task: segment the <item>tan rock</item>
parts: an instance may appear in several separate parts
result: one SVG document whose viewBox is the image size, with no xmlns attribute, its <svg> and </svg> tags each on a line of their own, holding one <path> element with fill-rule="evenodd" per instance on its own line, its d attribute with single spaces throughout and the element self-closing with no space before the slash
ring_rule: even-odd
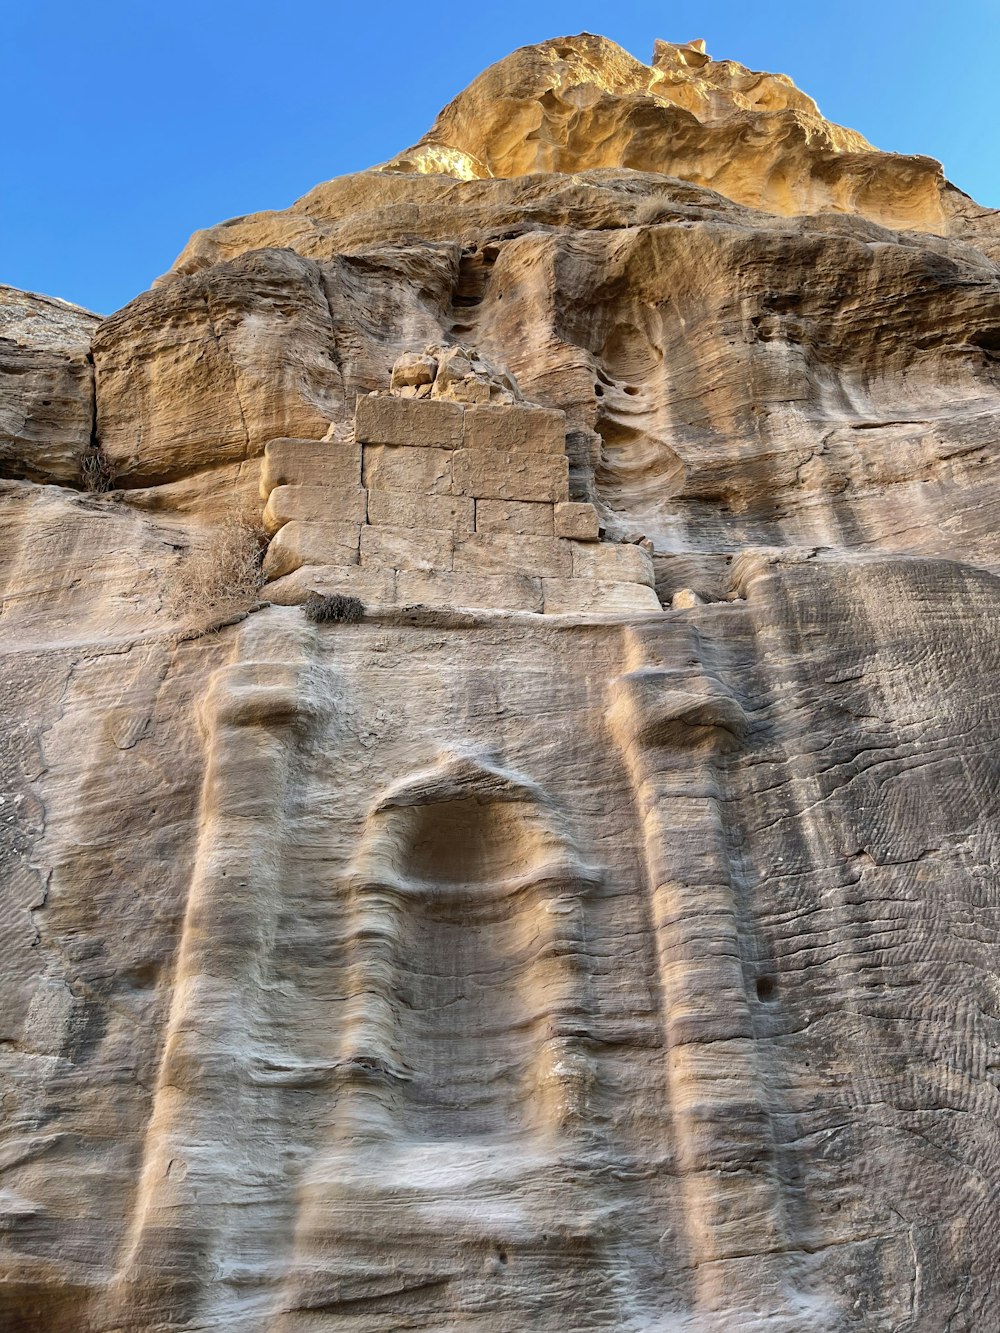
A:
<svg viewBox="0 0 1000 1333">
<path fill-rule="evenodd" d="M 539 579 L 510 574 L 502 575 L 409 571 L 397 575 L 395 595 L 400 605 L 425 605 L 433 607 L 462 607 L 517 611 L 542 612 L 541 583 Z"/>
<path fill-rule="evenodd" d="M 451 531 L 439 531 L 427 528 L 374 526 L 361 529 L 360 560 L 362 565 L 384 566 L 398 570 L 429 570 L 450 571 L 453 566 L 454 537 Z"/>
<path fill-rule="evenodd" d="M 362 523 L 366 520 L 367 493 L 362 487 L 331 489 L 307 485 L 281 485 L 271 491 L 263 514 L 263 526 L 268 533 L 273 535 L 285 524 L 294 520 L 316 521 L 324 523 Z"/>
<path fill-rule="evenodd" d="M 168 481 L 211 463 L 240 460 L 261 454 L 268 440 L 284 437 L 320 439 L 339 408 L 344 390 L 331 355 L 330 311 L 319 266 L 287 250 L 268 250 L 143 295 L 99 325 L 92 344 L 97 388 L 97 431 L 104 449 L 129 484 Z"/>
<path fill-rule="evenodd" d="M 373 395 L 357 399 L 355 421 L 356 439 L 365 444 L 399 445 L 457 449 L 461 447 L 463 436 L 463 409 L 456 403 L 436 401 L 418 401 L 383 395 Z"/>
<path fill-rule="evenodd" d="M 507 451 L 527 450 L 534 453 L 562 455 L 565 451 L 565 415 L 560 412 L 520 405 L 475 405 L 467 408 L 465 414 L 464 447 L 468 449 L 497 449 Z"/>
<path fill-rule="evenodd" d="M 394 391 L 432 385 L 436 376 L 438 365 L 436 357 L 428 353 L 404 352 L 394 363 L 389 387 Z"/>
<path fill-rule="evenodd" d="M 452 488 L 452 450 L 385 445 L 365 445 L 364 450 L 363 484 L 370 489 L 412 491 L 421 494 L 449 494 Z"/>
<path fill-rule="evenodd" d="M 279 485 L 302 484 L 338 489 L 355 489 L 362 484 L 360 445 L 339 441 L 322 441 L 281 439 L 269 441 L 265 447 L 261 468 L 260 495 L 263 500 L 267 499 L 273 489 Z"/>
<path fill-rule="evenodd" d="M 358 523 L 346 523 L 317 520 L 307 521 L 294 520 L 284 523 L 270 541 L 263 561 L 263 572 L 268 579 L 275 579 L 292 572 L 303 565 L 332 565 L 343 566 L 357 564 L 361 528 Z"/>
<path fill-rule="evenodd" d="M 483 499 L 553 502 L 568 499 L 568 462 L 564 456 L 534 455 L 522 451 L 508 452 L 463 449 L 455 452 L 453 463 L 453 488 L 457 494 Z"/>
<path fill-rule="evenodd" d="M 90 343 L 100 317 L 66 303 L 0 285 L 0 475 L 42 482 L 53 481 L 72 484 L 81 482 L 81 459 L 91 442 L 94 418 L 93 372 L 89 360 Z"/>
<path fill-rule="evenodd" d="M 676 591 L 672 596 L 670 605 L 674 609 L 691 609 L 704 604 L 705 600 L 696 592 L 689 588 L 683 588 Z"/>
<path fill-rule="evenodd" d="M 435 399 L 447 399 L 466 404 L 515 403 L 520 396 L 517 386 L 508 374 L 482 357 L 477 351 L 457 345 L 437 350 L 437 371 L 431 394 Z"/>
<path fill-rule="evenodd" d="M 556 578 L 543 578 L 542 585 L 545 614 L 597 613 L 607 615 L 659 612 L 662 608 L 652 588 L 634 582 L 613 581 L 608 579 Z"/>
<path fill-rule="evenodd" d="M 499 533 L 478 533 L 471 536 L 456 539 L 453 569 L 458 573 L 505 574 L 511 573 L 550 577 L 571 576 L 573 563 L 570 545 L 554 537 L 530 536 Z"/>
<path fill-rule="evenodd" d="M 553 536 L 553 507 L 550 503 L 495 500 L 477 500 L 475 504 L 475 527 L 477 532 L 511 533 L 534 536 Z"/>
<path fill-rule="evenodd" d="M 368 521 L 374 525 L 422 529 L 426 528 L 466 533 L 474 532 L 474 500 L 462 496 L 430 495 L 415 494 L 409 491 L 386 491 L 377 489 L 370 491 L 368 499 Z"/>
<path fill-rule="evenodd" d="M 396 575 L 392 569 L 372 566 L 349 565 L 345 566 L 323 565 L 306 565 L 266 586 L 266 595 L 276 606 L 295 606 L 303 604 L 311 594 L 356 596 L 367 606 L 385 607 L 393 604 L 396 597 Z"/>
<path fill-rule="evenodd" d="M 706 51 L 706 44 L 704 40 L 693 41 L 685 44 L 674 44 L 657 39 L 654 45 L 654 58 L 652 63 L 655 68 L 673 72 L 690 68 L 702 68 L 712 62 Z M 782 88 L 780 92 L 786 99 L 795 90 Z M 773 76 L 765 76 L 770 84 Z"/>
<path fill-rule="evenodd" d="M 600 520 L 594 506 L 588 503 L 570 502 L 558 502 L 554 507 L 554 531 L 556 536 L 583 541 L 598 541 L 601 534 Z"/>
<path fill-rule="evenodd" d="M 90 317 L 31 297 L 0 298 L 0 354 L 9 356 L 0 421 L 0 1107 L 0 1328 L 51 1332 L 167 1330 L 605 1329 L 975 1331 L 1000 1328 L 995 1252 L 1000 1180 L 996 1143 L 997 915 L 1000 544 L 998 216 L 959 194 L 928 160 L 880 154 L 824 120 L 788 81 L 667 43 L 647 67 L 606 41 L 581 35 L 516 52 L 452 104 L 419 150 L 380 169 L 324 183 L 288 210 L 240 218 L 195 236 L 170 279 L 91 331 Z M 353 564 L 363 524 L 329 522 L 329 486 L 324 453 L 272 493 L 292 511 L 264 557 L 269 572 L 310 561 L 259 587 L 259 485 L 266 442 L 281 435 L 349 445 L 358 395 L 405 403 L 408 439 L 419 436 L 438 381 L 391 385 L 394 366 L 452 348 L 440 389 L 470 405 L 512 391 L 565 413 L 572 496 L 594 502 L 613 536 L 572 579 Z M 368 554 L 441 563 L 477 522 L 550 523 L 552 504 L 425 494 L 373 489 Z M 75 458 L 105 449 L 120 473 L 114 494 L 79 491 Z M 320 624 L 299 606 L 315 590 L 364 603 L 335 602 Z M 651 544 L 658 589 L 622 580 L 646 571 Z M 87 385 L 88 351 L 96 359 L 96 433 Z M 417 447 L 461 452 L 453 435 Z"/>
<path fill-rule="evenodd" d="M 575 577 L 583 579 L 595 579 L 607 582 L 631 582 L 645 585 L 651 588 L 655 585 L 654 569 L 649 554 L 638 545 L 599 544 L 573 542 L 572 547 L 572 572 Z"/>
<path fill-rule="evenodd" d="M 522 48 L 485 71 L 443 111 L 423 140 L 385 165 L 381 170 L 451 175 L 462 180 L 627 167 L 706 184 L 740 203 L 790 215 L 838 205 L 888 226 L 919 224 L 931 230 L 944 224 L 942 197 L 947 188 L 936 161 L 877 152 L 860 134 L 826 122 L 813 101 L 783 76 L 757 73 L 731 61 L 712 61 L 697 48 L 658 43 L 655 68 L 643 64 L 606 39 L 586 33 Z M 511 127 L 530 125 L 532 133 L 511 132 Z M 773 167 L 780 159 L 785 168 L 779 180 Z"/>
</svg>

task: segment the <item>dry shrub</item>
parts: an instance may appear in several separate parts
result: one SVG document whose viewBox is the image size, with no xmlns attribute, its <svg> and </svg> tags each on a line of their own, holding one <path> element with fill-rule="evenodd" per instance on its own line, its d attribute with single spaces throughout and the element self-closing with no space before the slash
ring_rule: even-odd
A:
<svg viewBox="0 0 1000 1333">
<path fill-rule="evenodd" d="M 669 220 L 676 215 L 676 205 L 670 198 L 662 193 L 654 193 L 637 199 L 633 209 L 633 220 L 630 225 L 636 226 L 649 225 Z"/>
<path fill-rule="evenodd" d="M 177 569 L 170 597 L 171 611 L 187 619 L 208 622 L 202 632 L 218 627 L 234 615 L 247 610 L 256 603 L 263 583 L 262 561 L 267 542 L 257 506 L 248 502 L 229 512 L 220 524 L 212 530 L 206 542 L 185 555 Z"/>
<path fill-rule="evenodd" d="M 323 595 L 315 592 L 310 594 L 303 605 L 303 609 L 307 618 L 314 623 L 358 623 L 364 615 L 364 606 L 357 597 L 339 594 Z"/>
<path fill-rule="evenodd" d="M 88 447 L 81 459 L 80 470 L 82 484 L 85 490 L 93 494 L 105 494 L 115 489 L 117 480 L 115 465 L 101 445 Z"/>
</svg>

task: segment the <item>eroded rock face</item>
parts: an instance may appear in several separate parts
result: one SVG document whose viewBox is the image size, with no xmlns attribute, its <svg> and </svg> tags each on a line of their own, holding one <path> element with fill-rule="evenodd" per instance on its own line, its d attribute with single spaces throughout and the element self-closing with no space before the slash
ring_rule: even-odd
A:
<svg viewBox="0 0 1000 1333">
<path fill-rule="evenodd" d="M 438 1329 L 933 1330 L 979 1333 L 1000 1323 L 993 1254 L 998 1208 L 997 742 L 1000 683 L 997 517 L 1000 314 L 997 217 L 958 195 L 927 159 L 899 159 L 828 123 L 789 81 L 663 42 L 647 67 L 604 40 L 583 35 L 524 49 L 480 76 L 415 147 L 383 167 L 322 185 L 294 206 L 197 233 L 170 275 L 108 320 L 8 289 L 0 300 L 0 690 L 6 723 L 0 757 L 0 1326 L 24 1333 Z M 223 586 L 243 536 L 261 523 L 265 585 Z M 362 620 L 310 620 L 299 603 L 313 593 L 362 598 Z M 100 457 L 115 489 L 88 494 L 83 456 Z"/>
<path fill-rule="evenodd" d="M 321 264 L 282 248 L 252 252 L 139 298 L 102 324 L 94 340 L 98 436 L 121 476 L 133 485 L 174 480 L 206 467 L 260 456 L 268 439 L 284 435 L 320 438 L 333 418 L 351 414 L 355 393 L 384 383 L 399 344 L 441 332 L 434 312 L 446 303 L 458 257 L 452 246 L 416 251 L 412 247 L 383 256 L 333 259 Z"/>
<path fill-rule="evenodd" d="M 100 317 L 66 303 L 0 285 L 0 477 L 27 477 L 33 480 L 78 484 L 83 454 L 91 444 L 94 415 L 94 380 L 89 348 Z"/>
<path fill-rule="evenodd" d="M 463 180 L 625 167 L 672 176 L 714 189 L 740 203 L 786 215 L 830 210 L 860 214 L 885 225 L 945 229 L 954 191 L 945 184 L 939 164 L 930 159 L 878 153 L 861 135 L 825 121 L 814 102 L 783 76 L 758 73 L 731 61 L 711 61 L 701 43 L 678 46 L 658 41 L 652 66 L 644 65 L 604 38 L 584 34 L 522 49 L 490 68 L 448 106 L 422 140 L 382 169 L 450 175 Z"/>
</svg>

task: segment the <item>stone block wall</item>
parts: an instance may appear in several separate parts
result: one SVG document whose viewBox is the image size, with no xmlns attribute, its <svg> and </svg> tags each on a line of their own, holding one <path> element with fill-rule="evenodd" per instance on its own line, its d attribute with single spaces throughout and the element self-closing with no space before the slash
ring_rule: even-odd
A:
<svg viewBox="0 0 1000 1333">
<path fill-rule="evenodd" d="M 641 547 L 603 542 L 597 511 L 590 503 L 570 501 L 565 414 L 522 404 L 472 404 L 375 394 L 357 399 L 354 442 L 276 439 L 266 446 L 261 482 L 265 526 L 271 538 L 264 562 L 270 600 L 286 604 L 301 602 L 312 592 L 353 594 L 374 605 L 501 609 L 553 614 L 659 611 L 650 556 Z"/>
</svg>

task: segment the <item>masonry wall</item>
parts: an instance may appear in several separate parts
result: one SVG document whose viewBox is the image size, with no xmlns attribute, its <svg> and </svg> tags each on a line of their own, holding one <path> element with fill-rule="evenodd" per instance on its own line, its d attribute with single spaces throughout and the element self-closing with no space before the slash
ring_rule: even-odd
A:
<svg viewBox="0 0 1000 1333">
<path fill-rule="evenodd" d="M 280 439 L 268 443 L 262 475 L 265 526 L 272 538 L 264 561 L 271 600 L 284 604 L 300 603 L 312 592 L 354 594 L 368 605 L 485 608 L 555 614 L 659 611 L 650 556 L 642 547 L 604 542 L 598 514 L 590 503 L 570 500 L 565 414 L 528 405 L 464 404 L 375 394 L 357 399 L 354 442 Z"/>
</svg>

